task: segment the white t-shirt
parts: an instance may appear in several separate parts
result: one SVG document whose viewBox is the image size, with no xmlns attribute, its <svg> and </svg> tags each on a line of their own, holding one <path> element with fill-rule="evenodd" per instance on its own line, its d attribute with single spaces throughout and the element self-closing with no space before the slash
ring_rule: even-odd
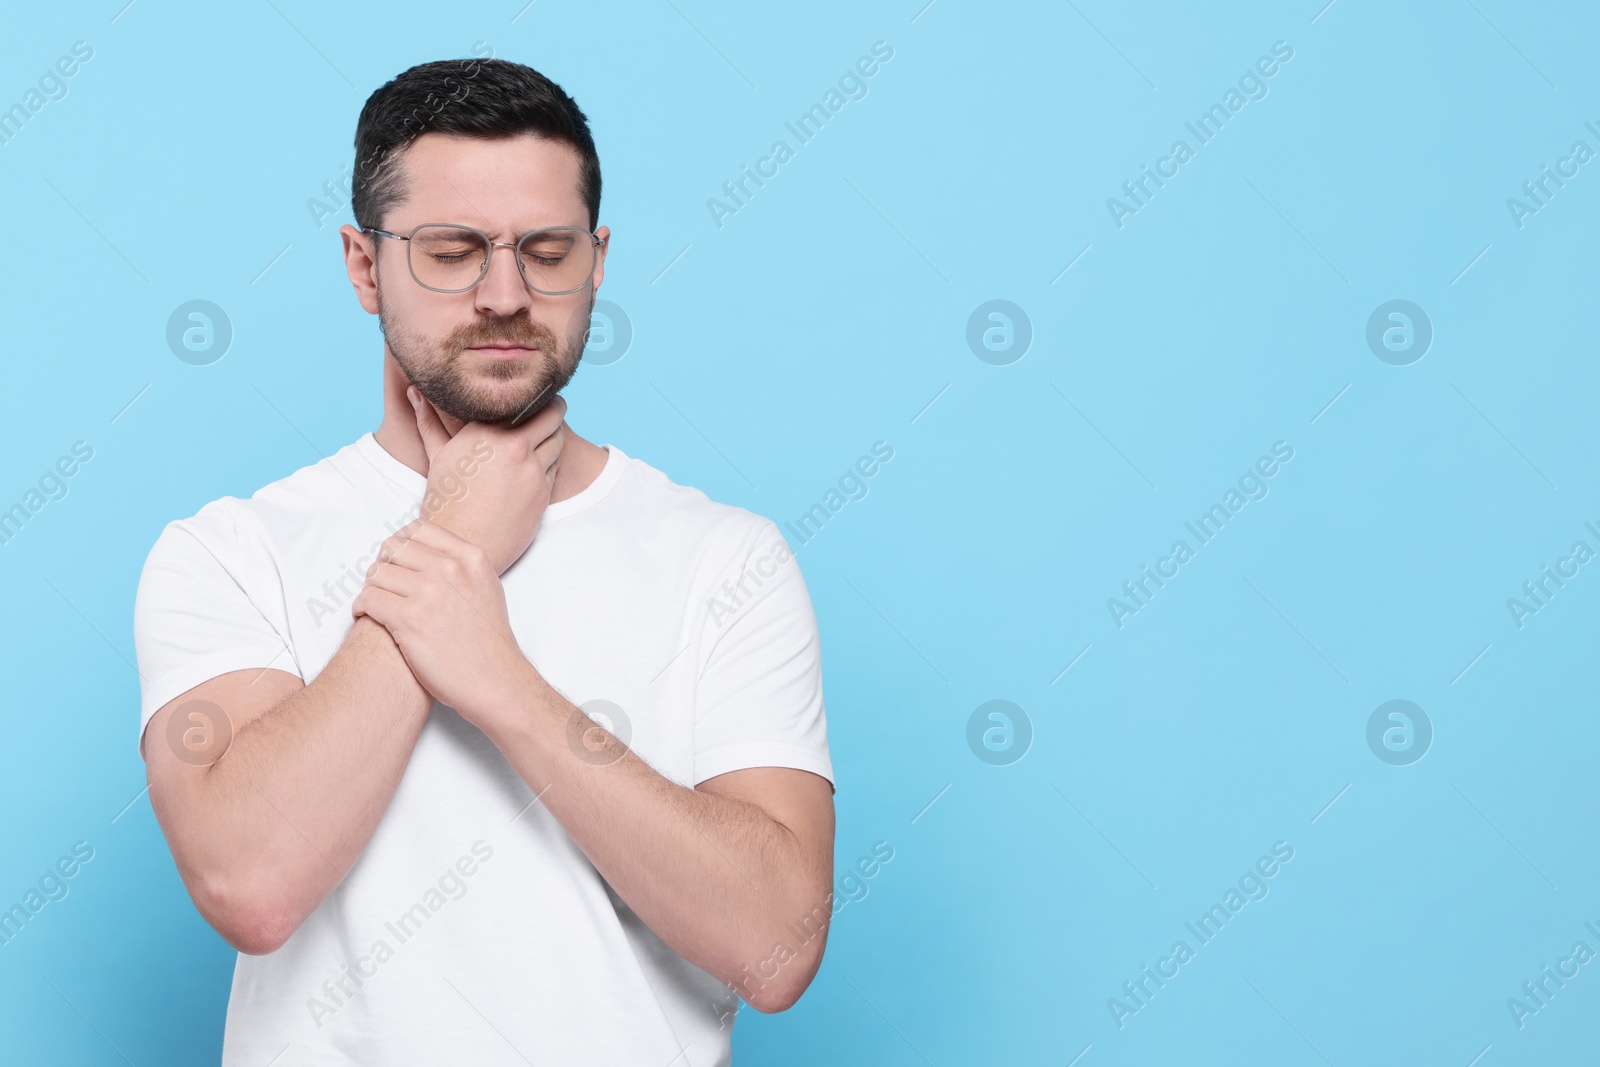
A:
<svg viewBox="0 0 1600 1067">
<path fill-rule="evenodd" d="M 728 1064 L 736 997 L 728 986 L 668 948 L 621 900 L 487 737 L 445 705 L 435 703 L 391 803 L 353 870 L 278 951 L 262 956 L 238 955 L 226 1020 L 223 1067 L 551 1064 L 705 1067 Z M 674 483 L 654 467 L 607 444 L 608 459 L 595 481 L 575 496 L 548 505 L 531 549 L 502 575 L 512 630 L 527 658 L 557 690 L 621 736 L 661 775 L 689 787 L 727 771 L 754 766 L 798 767 L 832 780 L 822 695 L 819 640 L 811 601 L 794 555 L 771 520 Z M 192 687 L 227 671 L 270 667 L 315 680 L 352 624 L 349 607 L 382 540 L 418 515 L 427 480 L 386 452 L 369 433 L 330 457 L 265 487 L 246 500 L 226 496 L 165 527 L 145 563 L 135 603 L 135 638 L 142 685 L 141 734 L 156 710 Z"/>
</svg>

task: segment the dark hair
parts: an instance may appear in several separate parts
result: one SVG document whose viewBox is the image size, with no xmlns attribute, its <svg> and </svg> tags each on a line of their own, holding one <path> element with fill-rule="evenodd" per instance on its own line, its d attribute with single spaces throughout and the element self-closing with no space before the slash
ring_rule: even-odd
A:
<svg viewBox="0 0 1600 1067">
<path fill-rule="evenodd" d="M 407 199 L 407 183 L 403 168 L 395 166 L 401 151 L 423 132 L 439 132 L 493 139 L 532 134 L 571 145 L 580 157 L 579 191 L 587 206 L 591 231 L 598 224 L 601 184 L 599 160 L 585 114 L 559 86 L 532 68 L 500 58 L 433 61 L 409 68 L 372 93 L 360 112 L 355 135 L 356 166 L 352 182 L 352 207 L 358 228 L 382 228 L 386 211 Z"/>
</svg>

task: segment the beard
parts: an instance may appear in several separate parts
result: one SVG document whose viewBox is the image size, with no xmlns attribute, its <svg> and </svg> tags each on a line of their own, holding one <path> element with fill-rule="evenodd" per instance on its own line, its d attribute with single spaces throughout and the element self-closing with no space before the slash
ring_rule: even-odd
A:
<svg viewBox="0 0 1600 1067">
<path fill-rule="evenodd" d="M 589 315 L 574 316 L 574 325 L 581 321 L 583 329 L 571 332 L 564 342 L 540 321 L 521 316 L 476 319 L 436 341 L 401 328 L 385 312 L 380 288 L 378 294 L 380 331 L 402 372 L 436 409 L 461 421 L 519 426 L 549 404 L 570 381 L 576 371 L 587 341 Z M 538 349 L 525 358 L 489 361 L 465 355 L 466 348 L 498 343 L 519 345 Z M 515 389 L 486 387 L 476 379 L 481 375 L 497 382 L 520 382 Z M 592 291 L 588 309 L 592 313 L 596 295 Z"/>
</svg>

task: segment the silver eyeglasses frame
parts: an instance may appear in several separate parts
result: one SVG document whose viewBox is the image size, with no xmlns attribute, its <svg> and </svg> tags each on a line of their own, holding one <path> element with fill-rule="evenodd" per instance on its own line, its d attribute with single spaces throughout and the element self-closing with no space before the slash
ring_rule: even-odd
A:
<svg viewBox="0 0 1600 1067">
<path fill-rule="evenodd" d="M 401 235 L 374 228 L 363 228 L 361 232 L 408 243 L 420 230 L 430 227 L 439 227 L 477 234 L 490 249 L 484 258 L 478 277 L 467 286 L 454 289 L 445 289 L 423 283 L 417 275 L 410 253 L 411 245 L 407 245 L 408 270 L 418 285 L 435 292 L 454 294 L 463 293 L 475 288 L 486 276 L 494 249 L 501 247 L 512 248 L 521 275 L 526 285 L 534 292 L 550 296 L 567 295 L 584 289 L 592 282 L 594 267 L 598 259 L 598 249 L 605 245 L 609 238 L 599 238 L 596 233 L 580 227 L 549 227 L 523 234 L 514 242 L 495 242 L 483 231 L 465 224 L 443 223 L 423 223 L 415 227 L 407 234 Z M 525 259 L 519 250 L 523 244 L 531 238 L 553 233 L 577 233 L 590 237 L 592 258 L 583 283 L 570 289 L 555 291 L 541 289 L 528 278 Z"/>
</svg>

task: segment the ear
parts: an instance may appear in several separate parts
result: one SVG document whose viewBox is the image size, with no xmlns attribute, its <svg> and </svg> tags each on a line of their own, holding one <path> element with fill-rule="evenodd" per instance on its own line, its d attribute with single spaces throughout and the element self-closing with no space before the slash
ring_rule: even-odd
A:
<svg viewBox="0 0 1600 1067">
<path fill-rule="evenodd" d="M 378 315 L 377 290 L 377 243 L 384 239 L 371 235 L 362 233 L 356 228 L 347 224 L 340 228 L 347 274 L 355 290 L 362 307 L 370 314 Z"/>
<path fill-rule="evenodd" d="M 603 242 L 597 249 L 596 263 L 592 279 L 593 289 L 597 292 L 603 281 L 606 256 L 609 250 L 609 238 L 611 234 L 609 227 L 601 226 L 595 231 L 595 235 Z"/>
</svg>

